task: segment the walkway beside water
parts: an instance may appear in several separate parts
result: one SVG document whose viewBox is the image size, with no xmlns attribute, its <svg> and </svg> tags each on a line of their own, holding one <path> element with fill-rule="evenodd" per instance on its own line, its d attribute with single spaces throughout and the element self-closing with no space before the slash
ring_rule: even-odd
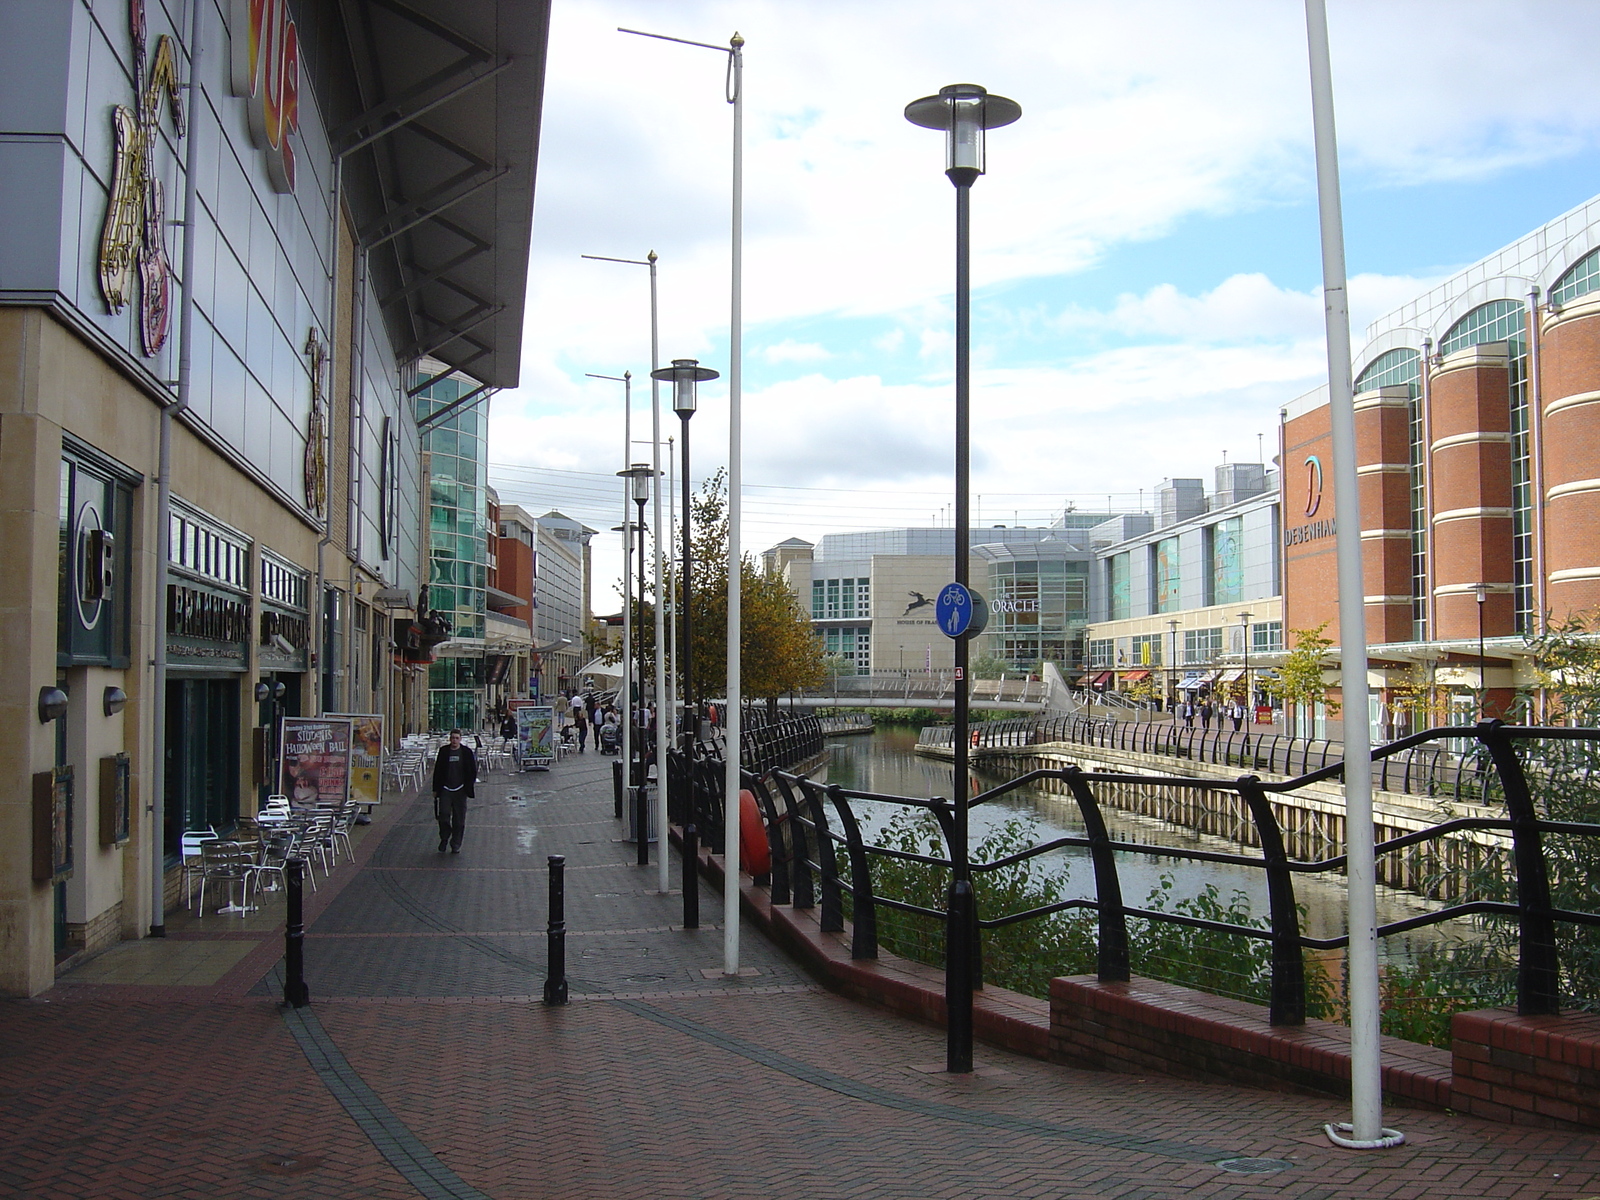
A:
<svg viewBox="0 0 1600 1200">
<path fill-rule="evenodd" d="M 610 760 L 592 753 L 563 760 L 549 774 L 500 775 L 480 786 L 462 855 L 439 855 L 427 797 L 392 797 L 312 902 L 306 957 L 312 1007 L 287 1015 L 274 1004 L 281 913 L 174 920 L 167 941 L 126 943 L 74 972 L 38 999 L 0 1004 L 0 1197 L 298 1197 L 593 1198 L 1005 1197 L 1097 1198 L 1244 1197 L 1582 1198 L 1600 1193 L 1600 1138 L 1524 1130 L 1436 1113 L 1390 1111 L 1410 1143 L 1382 1154 L 1336 1150 L 1320 1125 L 1346 1116 L 1342 1103 L 1228 1087 L 1071 1070 L 980 1046 L 975 1076 L 945 1076 L 943 1033 L 824 992 L 749 928 L 742 960 L 757 973 L 732 980 L 721 975 L 721 929 L 681 930 L 681 895 L 656 892 L 656 867 L 639 868 L 612 815 Z M 571 1005 L 544 1007 L 546 855 L 566 854 Z M 720 898 L 707 886 L 701 912 L 719 918 Z"/>
</svg>

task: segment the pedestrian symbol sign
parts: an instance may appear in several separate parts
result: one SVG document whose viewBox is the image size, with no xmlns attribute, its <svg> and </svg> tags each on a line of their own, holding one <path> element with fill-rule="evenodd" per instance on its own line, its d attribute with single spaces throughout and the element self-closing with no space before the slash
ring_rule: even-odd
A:
<svg viewBox="0 0 1600 1200">
<path fill-rule="evenodd" d="M 972 622 L 975 609 L 972 592 L 961 583 L 950 583 L 941 590 L 936 601 L 936 620 L 942 632 L 949 638 L 958 639 L 966 635 Z"/>
</svg>

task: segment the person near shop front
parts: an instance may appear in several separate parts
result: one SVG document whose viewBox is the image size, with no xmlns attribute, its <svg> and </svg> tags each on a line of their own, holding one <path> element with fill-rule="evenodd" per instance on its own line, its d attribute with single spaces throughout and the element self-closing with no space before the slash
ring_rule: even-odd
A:
<svg viewBox="0 0 1600 1200">
<path fill-rule="evenodd" d="M 1232 722 L 1233 731 L 1237 732 L 1241 730 L 1246 713 L 1243 702 L 1235 698 L 1230 707 L 1229 716 Z"/>
<path fill-rule="evenodd" d="M 580 753 L 585 751 L 589 723 L 587 709 L 582 695 L 575 691 L 570 698 L 570 713 L 571 719 L 576 728 L 579 749 Z"/>
<path fill-rule="evenodd" d="M 512 711 L 507 711 L 500 729 L 501 736 L 509 745 L 515 769 L 519 771 L 521 766 L 519 733 L 516 719 Z"/>
<path fill-rule="evenodd" d="M 1186 728 L 1192 728 L 1194 724 L 1195 712 L 1195 706 L 1192 700 L 1186 698 L 1179 707 L 1178 714 L 1184 722 Z"/>
<path fill-rule="evenodd" d="M 1201 702 L 1199 713 L 1201 720 L 1203 730 L 1210 730 L 1212 720 L 1215 713 L 1215 709 L 1211 699 L 1208 697 Z"/>
<path fill-rule="evenodd" d="M 464 835 L 467 801 L 474 797 L 477 772 L 477 761 L 473 750 L 462 743 L 461 730 L 453 729 L 445 746 L 441 747 L 433 770 L 433 788 L 435 800 L 435 814 L 440 833 L 439 852 L 459 853 Z"/>
</svg>

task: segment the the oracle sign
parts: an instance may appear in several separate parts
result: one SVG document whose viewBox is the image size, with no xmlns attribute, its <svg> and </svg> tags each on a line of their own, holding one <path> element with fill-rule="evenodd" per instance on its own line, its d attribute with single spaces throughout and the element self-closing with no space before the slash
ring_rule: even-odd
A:
<svg viewBox="0 0 1600 1200">
<path fill-rule="evenodd" d="M 284 194 L 294 191 L 295 163 L 289 136 L 298 130 L 299 56 L 296 23 L 289 19 L 287 0 L 230 0 L 229 23 L 232 92 L 246 100 L 250 131 L 255 144 L 263 151 L 273 189 Z"/>
</svg>

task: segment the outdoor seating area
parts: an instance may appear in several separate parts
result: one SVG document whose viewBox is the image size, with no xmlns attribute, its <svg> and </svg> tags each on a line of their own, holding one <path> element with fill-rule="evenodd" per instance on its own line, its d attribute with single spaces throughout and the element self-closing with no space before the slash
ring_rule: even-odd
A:
<svg viewBox="0 0 1600 1200">
<path fill-rule="evenodd" d="M 359 801 L 349 799 L 337 805 L 293 806 L 285 795 L 272 795 L 256 816 L 240 816 L 232 833 L 224 837 L 214 829 L 186 832 L 181 840 L 180 883 L 186 905 L 202 917 L 209 913 L 245 916 L 258 910 L 261 892 L 277 892 L 285 887 L 289 860 L 298 856 L 307 863 L 304 880 L 316 891 L 318 870 L 326 879 L 339 864 L 354 861 L 349 827 L 355 822 Z M 212 901 L 223 900 L 221 907 L 207 908 L 208 891 Z"/>
</svg>

